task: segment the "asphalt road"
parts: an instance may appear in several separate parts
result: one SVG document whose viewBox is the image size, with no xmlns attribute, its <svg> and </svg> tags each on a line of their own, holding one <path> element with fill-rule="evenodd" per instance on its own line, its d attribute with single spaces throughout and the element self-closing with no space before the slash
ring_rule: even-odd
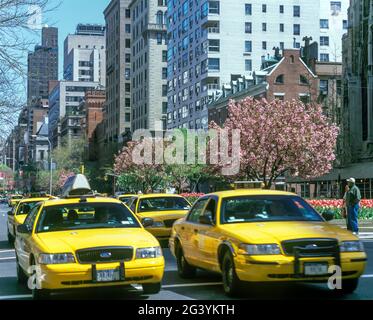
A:
<svg viewBox="0 0 373 320">
<path fill-rule="evenodd" d="M 186 281 L 179 278 L 176 271 L 176 263 L 169 250 L 164 248 L 166 263 L 166 268 L 162 290 L 159 294 L 148 296 L 143 295 L 140 287 L 130 287 L 127 289 L 98 291 L 94 290 L 54 296 L 55 299 L 117 299 L 156 300 L 228 300 L 222 289 L 220 276 L 215 274 L 199 271 L 198 275 L 195 279 Z M 305 300 L 312 299 L 342 299 L 365 300 L 373 300 L 373 228 L 367 226 L 366 229 L 361 231 L 364 233 L 363 239 L 368 256 L 368 265 L 364 276 L 361 278 L 359 286 L 355 293 L 342 298 L 335 295 L 333 291 L 329 290 L 326 285 L 312 284 L 270 285 L 261 285 L 245 293 L 241 298 L 246 299 L 301 299 Z M 6 224 L 8 205 L 0 205 L 0 300 L 27 300 L 31 299 L 30 291 L 26 287 L 22 286 L 17 283 L 16 275 L 15 254 L 13 248 L 9 246 L 6 236 Z"/>
</svg>

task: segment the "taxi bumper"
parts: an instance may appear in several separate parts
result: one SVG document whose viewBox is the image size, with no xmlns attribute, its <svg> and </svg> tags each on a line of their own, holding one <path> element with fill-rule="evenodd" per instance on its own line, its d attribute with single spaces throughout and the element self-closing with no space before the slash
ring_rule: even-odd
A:
<svg viewBox="0 0 373 320">
<path fill-rule="evenodd" d="M 40 265 L 39 283 L 43 289 L 53 290 L 81 288 L 101 287 L 120 286 L 124 286 L 133 284 L 158 283 L 162 281 L 164 270 L 164 258 L 158 258 L 140 262 L 134 261 L 128 262 L 124 264 L 124 271 L 120 269 L 120 263 L 113 263 L 90 265 L 77 264 L 55 265 Z M 98 271 L 103 270 L 120 270 L 121 280 L 110 282 L 98 282 L 95 280 L 93 275 L 94 269 Z"/>
<path fill-rule="evenodd" d="M 237 275 L 240 280 L 250 282 L 318 282 L 324 282 L 328 280 L 331 275 L 340 276 L 344 279 L 355 279 L 360 277 L 364 272 L 366 265 L 367 258 L 365 253 L 350 253 L 341 255 L 340 268 L 341 274 L 335 273 L 335 269 L 330 267 L 336 266 L 333 258 L 311 258 L 301 259 L 297 267 L 293 257 L 279 256 L 280 257 L 269 256 L 256 258 L 239 255 L 235 257 L 235 266 Z M 305 263 L 328 263 L 328 274 L 320 275 L 305 275 Z"/>
</svg>

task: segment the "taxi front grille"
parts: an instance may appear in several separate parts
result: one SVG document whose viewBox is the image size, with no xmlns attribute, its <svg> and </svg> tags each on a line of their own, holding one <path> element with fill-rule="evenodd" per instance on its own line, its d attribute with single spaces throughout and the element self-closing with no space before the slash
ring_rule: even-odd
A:
<svg viewBox="0 0 373 320">
<path fill-rule="evenodd" d="M 282 241 L 282 247 L 285 254 L 290 256 L 294 256 L 296 252 L 300 253 L 303 256 L 334 256 L 339 250 L 338 240 L 334 239 L 297 239 L 295 240 Z"/>
<path fill-rule="evenodd" d="M 107 263 L 115 262 L 130 261 L 133 259 L 133 251 L 134 253 L 133 247 L 104 247 L 102 248 L 94 248 L 78 250 L 76 253 L 78 261 L 83 264 Z"/>
<path fill-rule="evenodd" d="M 164 220 L 165 227 L 170 228 L 172 228 L 174 224 L 177 220 L 178 219 L 171 219 L 167 220 Z"/>
</svg>

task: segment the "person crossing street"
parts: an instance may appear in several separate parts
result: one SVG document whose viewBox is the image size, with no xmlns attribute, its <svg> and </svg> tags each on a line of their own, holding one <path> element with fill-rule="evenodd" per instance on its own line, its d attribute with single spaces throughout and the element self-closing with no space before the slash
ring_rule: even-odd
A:
<svg viewBox="0 0 373 320">
<path fill-rule="evenodd" d="M 356 185 L 356 181 L 353 177 L 347 180 L 347 181 L 349 189 L 346 194 L 347 219 L 347 228 L 355 234 L 357 235 L 359 234 L 358 217 L 359 210 L 360 206 L 361 197 L 361 193 L 359 189 Z"/>
</svg>

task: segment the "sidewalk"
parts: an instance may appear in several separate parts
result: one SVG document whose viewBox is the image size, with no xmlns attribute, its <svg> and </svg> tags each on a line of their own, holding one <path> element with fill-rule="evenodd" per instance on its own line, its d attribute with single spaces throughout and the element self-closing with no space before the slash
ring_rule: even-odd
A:
<svg viewBox="0 0 373 320">
<path fill-rule="evenodd" d="M 359 220 L 359 225 L 361 226 L 368 227 L 372 227 L 373 229 L 373 220 Z M 345 226 L 346 224 L 346 220 L 344 219 L 338 219 L 330 221 L 330 223 L 338 225 L 342 225 Z"/>
</svg>

